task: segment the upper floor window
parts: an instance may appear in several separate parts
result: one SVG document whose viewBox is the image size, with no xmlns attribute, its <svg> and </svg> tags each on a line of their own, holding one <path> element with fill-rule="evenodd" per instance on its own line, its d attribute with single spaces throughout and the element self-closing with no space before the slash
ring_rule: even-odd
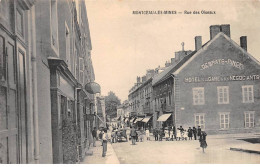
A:
<svg viewBox="0 0 260 167">
<path fill-rule="evenodd" d="M 66 62 L 69 68 L 70 70 L 71 68 L 71 64 L 70 66 L 71 62 L 70 64 L 71 61 L 70 58 L 71 60 L 70 53 L 70 34 L 68 26 L 66 22 L 65 23 L 65 34 L 66 42 L 65 40 L 66 44 Z"/>
<path fill-rule="evenodd" d="M 197 87 L 193 88 L 193 104 L 196 105 L 203 105 L 205 104 L 204 93 L 204 87 Z"/>
<path fill-rule="evenodd" d="M 58 49 L 58 26 L 57 11 L 57 4 L 56 0 L 51 0 L 51 41 L 52 47 L 53 45 L 55 49 Z"/>
<path fill-rule="evenodd" d="M 24 36 L 24 22 L 23 15 L 23 11 L 17 9 L 16 19 L 17 31 L 21 36 Z"/>
<path fill-rule="evenodd" d="M 79 70 L 79 77 L 80 83 L 82 83 L 83 85 L 84 81 L 84 59 L 83 58 L 79 58 L 79 67 L 80 65 Z"/>
<path fill-rule="evenodd" d="M 217 86 L 218 96 L 218 104 L 228 104 L 229 102 L 229 87 L 227 86 L 219 86 L 218 88 Z"/>
<path fill-rule="evenodd" d="M 246 85 L 242 86 L 242 97 L 243 103 L 253 103 L 254 101 L 254 96 L 253 85 Z"/>
</svg>

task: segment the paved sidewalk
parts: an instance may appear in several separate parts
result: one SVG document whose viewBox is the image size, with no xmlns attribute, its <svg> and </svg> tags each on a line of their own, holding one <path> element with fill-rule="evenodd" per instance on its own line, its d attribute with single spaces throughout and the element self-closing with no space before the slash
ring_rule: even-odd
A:
<svg viewBox="0 0 260 167">
<path fill-rule="evenodd" d="M 85 156 L 84 160 L 80 163 L 83 164 L 118 164 L 120 163 L 111 144 L 112 143 L 108 143 L 107 146 L 107 153 L 105 157 L 102 157 L 102 149 L 101 142 L 99 141 L 96 142 L 96 147 L 91 147 L 91 151 L 93 151 L 93 155 L 89 155 Z"/>
</svg>

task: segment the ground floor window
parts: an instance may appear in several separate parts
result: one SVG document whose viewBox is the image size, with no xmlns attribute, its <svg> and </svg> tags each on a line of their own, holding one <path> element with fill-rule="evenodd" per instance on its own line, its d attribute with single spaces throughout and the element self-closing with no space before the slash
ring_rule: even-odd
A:
<svg viewBox="0 0 260 167">
<path fill-rule="evenodd" d="M 205 114 L 203 113 L 199 114 L 195 114 L 195 125 L 196 127 L 200 126 L 202 128 L 200 129 L 205 129 Z"/>
<path fill-rule="evenodd" d="M 248 111 L 244 113 L 245 117 L 245 128 L 250 128 L 254 127 L 254 111 Z"/>
<path fill-rule="evenodd" d="M 220 113 L 220 129 L 228 129 L 229 127 L 229 113 Z"/>
</svg>

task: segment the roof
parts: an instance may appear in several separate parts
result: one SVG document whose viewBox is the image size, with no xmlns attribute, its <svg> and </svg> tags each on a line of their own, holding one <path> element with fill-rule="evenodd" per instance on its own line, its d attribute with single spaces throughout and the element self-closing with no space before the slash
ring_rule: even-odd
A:
<svg viewBox="0 0 260 167">
<path fill-rule="evenodd" d="M 221 36 L 225 37 L 225 38 L 237 48 L 239 49 L 246 55 L 253 60 L 256 64 L 260 65 L 260 62 L 251 55 L 245 50 L 241 47 L 229 37 L 222 32 L 221 32 L 217 34 L 214 38 L 203 45 L 201 49 L 194 53 L 193 54 L 193 55 L 189 57 L 192 59 L 188 59 L 182 63 L 182 66 L 181 66 L 177 69 L 172 72 L 173 75 L 176 75 L 177 74 L 185 67 L 196 57 L 202 52 L 206 50 L 207 50 L 208 46 L 212 44 L 215 40 Z"/>
<path fill-rule="evenodd" d="M 169 76 L 175 71 L 179 68 L 190 58 L 198 51 L 193 51 L 193 52 L 183 58 L 179 63 L 175 64 L 172 65 L 167 68 L 162 72 L 155 77 L 154 77 L 152 85 L 153 86 L 157 85 L 159 83 Z"/>
</svg>

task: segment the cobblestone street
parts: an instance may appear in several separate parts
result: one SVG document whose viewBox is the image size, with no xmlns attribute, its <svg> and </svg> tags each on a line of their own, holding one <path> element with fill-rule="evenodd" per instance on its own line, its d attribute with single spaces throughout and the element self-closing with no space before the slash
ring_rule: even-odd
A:
<svg viewBox="0 0 260 167">
<path fill-rule="evenodd" d="M 157 163 L 168 164 L 197 164 L 201 163 L 208 164 L 229 164 L 233 163 L 238 164 L 244 164 L 246 163 L 251 164 L 260 163 L 260 155 L 256 154 L 243 152 L 233 151 L 230 150 L 230 147 L 238 148 L 245 148 L 249 149 L 260 150 L 260 144 L 253 144 L 237 139 L 245 137 L 246 134 L 242 134 L 233 136 L 229 135 L 213 135 L 208 137 L 208 147 L 203 154 L 198 141 L 199 140 L 185 141 L 154 141 L 153 136 L 151 141 L 137 142 L 137 145 L 131 145 L 131 142 L 125 142 L 113 143 L 112 146 L 109 143 L 107 157 L 103 158 L 101 157 L 102 147 L 98 146 L 94 148 L 93 156 L 87 156 L 83 163 L 110 163 L 115 164 L 119 163 L 124 164 L 153 164 Z M 119 162 L 116 159 L 118 158 Z"/>
</svg>

